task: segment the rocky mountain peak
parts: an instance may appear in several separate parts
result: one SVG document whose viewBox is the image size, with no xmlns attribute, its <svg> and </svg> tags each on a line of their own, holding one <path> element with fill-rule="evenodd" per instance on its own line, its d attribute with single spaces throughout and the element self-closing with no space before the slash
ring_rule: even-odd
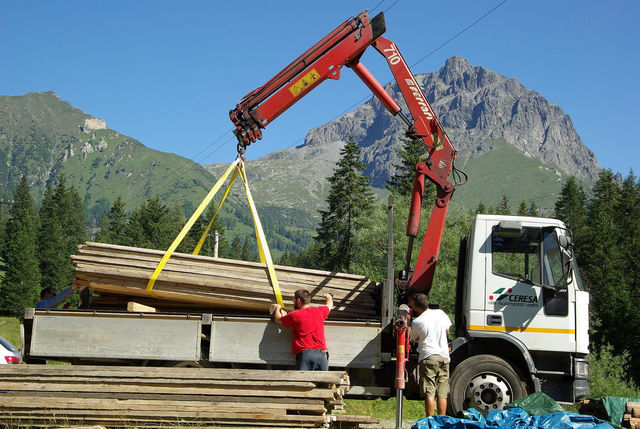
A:
<svg viewBox="0 0 640 429">
<path fill-rule="evenodd" d="M 448 85 L 454 85 L 458 84 L 462 81 L 469 80 L 475 77 L 476 73 L 474 67 L 464 58 L 458 55 L 456 55 L 446 60 L 445 64 L 438 73 L 438 78 L 444 83 Z"/>
<path fill-rule="evenodd" d="M 589 182 L 594 181 L 601 170 L 593 154 L 583 143 L 574 128 L 570 118 L 557 106 L 549 102 L 537 92 L 526 88 L 514 78 L 508 78 L 481 66 L 473 66 L 462 56 L 455 56 L 448 59 L 445 64 L 437 73 L 417 74 L 416 79 L 431 103 L 442 125 L 450 131 L 454 145 L 463 158 L 470 159 L 496 149 L 490 142 L 501 138 L 514 146 L 527 157 L 536 159 L 542 163 Z M 401 146 L 404 133 L 404 126 L 389 114 L 377 99 L 373 99 L 334 121 L 311 130 L 305 140 L 305 145 L 322 145 L 344 139 L 349 135 L 353 135 L 363 149 L 362 157 L 373 185 L 382 187 L 399 162 L 397 151 Z M 407 113 L 406 106 L 394 81 L 384 86 Z"/>
</svg>

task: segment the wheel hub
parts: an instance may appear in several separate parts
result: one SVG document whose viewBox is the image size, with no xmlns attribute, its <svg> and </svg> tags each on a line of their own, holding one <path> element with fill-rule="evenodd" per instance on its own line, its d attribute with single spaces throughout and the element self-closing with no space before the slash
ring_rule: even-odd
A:
<svg viewBox="0 0 640 429">
<path fill-rule="evenodd" d="M 468 407 L 472 406 L 485 412 L 502 408 L 511 401 L 511 389 L 507 382 L 502 378 L 494 374 L 480 374 L 471 379 L 467 387 L 465 397 L 465 402 Z"/>
</svg>

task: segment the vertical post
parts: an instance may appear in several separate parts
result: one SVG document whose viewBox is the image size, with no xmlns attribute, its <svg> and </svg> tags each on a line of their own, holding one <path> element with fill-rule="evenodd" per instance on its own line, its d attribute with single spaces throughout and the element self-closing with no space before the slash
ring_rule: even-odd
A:
<svg viewBox="0 0 640 429">
<path fill-rule="evenodd" d="M 214 257 L 218 257 L 219 236 L 219 234 L 217 230 L 215 230 L 214 235 Z"/>
<path fill-rule="evenodd" d="M 388 237 L 387 270 L 387 277 L 385 286 L 383 290 L 382 309 L 382 328 L 386 327 L 390 322 L 393 316 L 394 300 L 394 281 L 395 274 L 393 260 L 393 198 L 390 194 L 388 198 Z"/>
<path fill-rule="evenodd" d="M 403 392 L 405 387 L 405 368 L 408 352 L 407 348 L 408 342 L 409 327 L 408 325 L 409 321 L 410 309 L 406 304 L 402 304 L 398 309 L 396 316 L 395 326 L 396 342 L 396 376 L 395 380 L 396 394 L 396 429 L 402 429 L 403 396 Z"/>
</svg>

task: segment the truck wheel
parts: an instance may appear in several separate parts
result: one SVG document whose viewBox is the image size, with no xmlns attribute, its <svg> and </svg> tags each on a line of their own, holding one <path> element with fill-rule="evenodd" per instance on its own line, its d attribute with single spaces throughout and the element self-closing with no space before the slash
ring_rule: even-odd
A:
<svg viewBox="0 0 640 429">
<path fill-rule="evenodd" d="M 453 416 L 457 416 L 459 412 L 469 408 L 476 408 L 485 415 L 489 411 L 503 408 L 506 404 L 523 397 L 527 394 L 526 388 L 510 364 L 500 358 L 490 355 L 476 355 L 460 363 L 455 369 L 451 377 L 450 384 L 449 411 Z"/>
</svg>

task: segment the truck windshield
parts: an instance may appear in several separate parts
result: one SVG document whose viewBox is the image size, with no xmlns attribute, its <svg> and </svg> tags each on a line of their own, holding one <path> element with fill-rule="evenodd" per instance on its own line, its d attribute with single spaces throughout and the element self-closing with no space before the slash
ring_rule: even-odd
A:
<svg viewBox="0 0 640 429">
<path fill-rule="evenodd" d="M 561 250 L 554 232 L 544 231 L 540 228 L 524 227 L 519 235 L 507 234 L 501 234 L 497 226 L 492 233 L 492 270 L 494 274 L 508 277 L 537 284 L 559 287 L 563 281 L 563 269 L 561 255 Z"/>
</svg>

